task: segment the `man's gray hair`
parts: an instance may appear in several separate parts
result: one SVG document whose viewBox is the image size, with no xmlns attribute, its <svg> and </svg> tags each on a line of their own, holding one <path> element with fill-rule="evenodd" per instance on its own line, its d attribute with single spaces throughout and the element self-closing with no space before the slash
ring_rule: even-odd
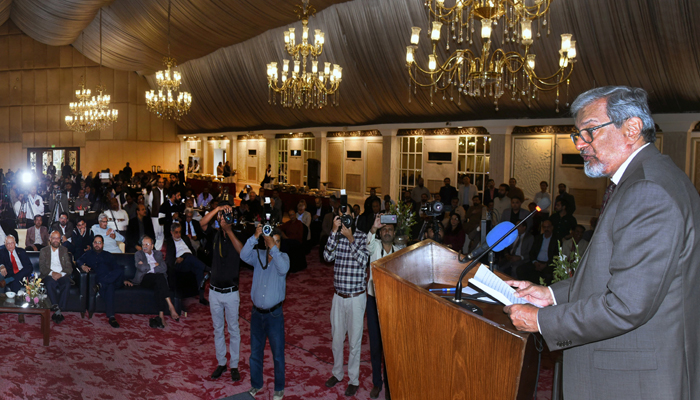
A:
<svg viewBox="0 0 700 400">
<path fill-rule="evenodd" d="M 177 228 L 181 228 L 181 224 L 177 222 L 173 222 L 171 225 L 171 229 L 170 227 L 171 232 L 174 232 Z"/>
<path fill-rule="evenodd" d="M 184 214 L 187 215 L 193 215 L 194 211 L 193 208 L 187 208 L 184 210 Z"/>
<path fill-rule="evenodd" d="M 98 222 L 102 220 L 102 219 L 106 219 L 109 220 L 109 218 L 106 213 L 101 213 L 98 217 Z"/>
<path fill-rule="evenodd" d="M 579 95 L 572 104 L 570 111 L 575 120 L 577 115 L 581 110 L 595 101 L 601 99 L 606 99 L 607 104 L 606 109 L 607 115 L 617 128 L 619 129 L 626 120 L 635 117 L 640 118 L 643 124 L 641 135 L 644 137 L 645 142 L 652 143 L 656 140 L 655 129 L 655 124 L 648 105 L 648 93 L 643 89 L 624 86 L 607 86 L 592 89 Z"/>
</svg>

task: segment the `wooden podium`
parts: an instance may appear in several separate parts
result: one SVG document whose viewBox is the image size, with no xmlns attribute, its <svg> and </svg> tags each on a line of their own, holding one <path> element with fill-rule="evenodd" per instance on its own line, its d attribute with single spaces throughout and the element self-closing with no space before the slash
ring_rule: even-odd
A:
<svg viewBox="0 0 700 400">
<path fill-rule="evenodd" d="M 448 399 L 532 399 L 537 373 L 537 353 L 533 334 L 516 331 L 501 305 L 470 301 L 483 310 L 483 316 L 472 313 L 428 290 L 434 287 L 455 286 L 461 272 L 467 266 L 458 262 L 457 253 L 429 239 L 387 256 L 373 263 L 373 274 L 381 332 L 390 390 L 394 399 Z M 466 275 L 463 284 L 475 274 L 475 268 Z"/>
</svg>

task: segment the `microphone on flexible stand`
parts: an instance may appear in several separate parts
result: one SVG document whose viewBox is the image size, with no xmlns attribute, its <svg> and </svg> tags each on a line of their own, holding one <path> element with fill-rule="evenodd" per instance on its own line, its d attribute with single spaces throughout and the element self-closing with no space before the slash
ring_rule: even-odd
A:
<svg viewBox="0 0 700 400">
<path fill-rule="evenodd" d="M 509 222 L 503 222 L 497 225 L 487 236 L 486 242 L 472 252 L 464 259 L 459 261 L 462 263 L 472 260 L 462 272 L 455 287 L 455 293 L 454 298 L 450 297 L 443 297 L 460 306 L 481 315 L 481 310 L 475 306 L 462 300 L 462 281 L 465 276 L 478 262 L 481 257 L 493 250 L 500 251 L 511 245 L 517 238 L 516 229 L 524 223 L 536 213 L 550 206 L 552 202 L 547 198 L 543 198 L 538 203 L 536 209 L 529 214 L 516 225 Z"/>
</svg>

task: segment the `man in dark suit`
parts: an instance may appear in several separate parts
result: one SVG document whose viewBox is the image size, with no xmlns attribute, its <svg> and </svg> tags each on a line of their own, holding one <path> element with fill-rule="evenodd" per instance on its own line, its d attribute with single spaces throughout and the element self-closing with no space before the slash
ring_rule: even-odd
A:
<svg viewBox="0 0 700 400">
<path fill-rule="evenodd" d="M 540 331 L 550 349 L 564 349 L 563 380 L 564 396 L 567 400 L 588 399 L 700 399 L 700 298 L 697 294 L 700 278 L 700 197 L 685 173 L 678 168 L 668 156 L 661 155 L 655 146 L 655 125 L 647 104 L 647 95 L 645 90 L 625 87 L 599 87 L 580 95 L 570 107 L 577 130 L 571 137 L 584 160 L 584 171 L 590 177 L 609 177 L 613 182 L 606 191 L 596 232 L 573 277 L 546 288 L 515 280 L 507 283 L 518 288 L 518 295 L 541 306 L 513 305 L 505 308 L 517 329 L 532 332 Z"/>
<path fill-rule="evenodd" d="M 171 234 L 171 226 L 174 221 L 179 222 L 182 218 L 182 214 L 184 210 L 184 204 L 180 203 L 181 196 L 179 191 L 174 191 L 169 194 L 167 198 L 160 207 L 158 217 L 158 223 L 163 226 L 164 234 L 166 239 L 170 238 Z"/>
<path fill-rule="evenodd" d="M 569 214 L 573 215 L 576 209 L 576 205 L 574 196 L 568 193 L 566 184 L 561 183 L 558 185 L 559 195 L 558 194 L 555 199 L 555 202 L 560 199 L 566 200 L 569 209 L 568 212 Z"/>
<path fill-rule="evenodd" d="M 79 259 L 86 251 L 90 250 L 94 238 L 92 232 L 87 229 L 86 223 L 83 218 L 79 218 L 70 238 L 66 241 L 63 244 L 73 256 L 75 260 Z"/>
<path fill-rule="evenodd" d="M 550 220 L 546 220 L 541 224 L 542 230 L 542 234 L 536 236 L 532 244 L 529 254 L 529 262 L 523 264 L 517 268 L 517 278 L 539 284 L 541 277 L 546 282 L 551 282 L 553 275 L 553 268 L 550 264 L 552 263 L 554 256 L 558 254 L 558 246 L 557 241 L 553 234 L 553 226 Z"/>
<path fill-rule="evenodd" d="M 68 218 L 68 212 L 62 212 L 59 217 L 59 220 L 52 223 L 51 228 L 51 232 L 58 231 L 61 235 L 61 243 L 63 243 L 70 238 L 74 229 L 74 225 Z"/>
<path fill-rule="evenodd" d="M 126 253 L 134 253 L 141 250 L 141 246 L 143 237 L 147 236 L 151 238 L 155 238 L 155 233 L 151 218 L 147 218 L 147 211 L 145 205 L 141 204 L 137 205 L 136 217 L 130 219 L 129 222 L 126 233 L 126 238 L 125 247 Z"/>
<path fill-rule="evenodd" d="M 314 208 L 309 211 L 311 215 L 312 219 L 310 226 L 311 236 L 311 246 L 318 244 L 320 237 L 322 229 L 322 225 L 325 215 L 329 212 L 328 208 L 323 206 L 322 198 L 318 197 L 315 200 Z"/>
<path fill-rule="evenodd" d="M 24 278 L 29 277 L 33 271 L 33 266 L 27 255 L 25 250 L 17 247 L 15 237 L 8 235 L 4 244 L 4 248 L 0 248 L 0 274 L 4 279 L 12 277 L 14 280 L 8 284 L 9 288 L 15 293 L 23 287 L 21 282 Z"/>
<path fill-rule="evenodd" d="M 363 232 L 368 233 L 374 223 L 374 221 L 379 214 L 381 206 L 380 204 L 380 200 L 376 198 L 371 204 L 371 208 L 365 210 L 365 212 L 360 215 L 357 224 L 357 229 Z"/>
<path fill-rule="evenodd" d="M 168 275 L 171 282 L 171 287 L 176 287 L 176 281 L 174 283 L 175 271 L 184 272 L 191 272 L 195 274 L 197 284 L 200 288 L 199 297 L 199 302 L 204 305 L 210 305 L 204 296 L 204 290 L 201 285 L 204 278 L 204 273 L 207 268 L 205 264 L 196 257 L 196 252 L 193 247 L 189 237 L 182 235 L 182 226 L 176 222 L 171 224 L 171 236 L 165 240 L 166 250 L 166 263 L 168 266 Z"/>
<path fill-rule="evenodd" d="M 200 224 L 199 221 L 193 219 L 194 211 L 191 207 L 184 210 L 184 221 L 181 223 L 184 234 L 189 238 L 196 255 L 196 253 L 199 249 L 201 245 L 201 241 L 205 236 Z"/>
<path fill-rule="evenodd" d="M 13 236 L 17 242 L 18 238 L 18 234 L 15 228 L 15 220 L 2 220 L 0 223 L 0 246 L 4 246 L 5 238 L 8 236 Z"/>
<path fill-rule="evenodd" d="M 42 249 L 40 252 L 39 264 L 40 268 L 40 277 L 44 283 L 48 296 L 52 303 L 58 307 L 52 317 L 53 321 L 59 324 L 65 319 L 61 312 L 66 307 L 71 281 L 71 276 L 73 269 L 73 261 L 67 249 L 61 245 L 62 234 L 58 231 L 53 231 L 50 236 L 49 241 L 50 245 Z"/>
</svg>

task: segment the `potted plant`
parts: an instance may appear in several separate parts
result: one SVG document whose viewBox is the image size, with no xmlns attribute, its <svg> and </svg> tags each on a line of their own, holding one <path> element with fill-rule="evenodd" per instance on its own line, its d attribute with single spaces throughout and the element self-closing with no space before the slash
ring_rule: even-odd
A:
<svg viewBox="0 0 700 400">
<path fill-rule="evenodd" d="M 390 205 L 389 210 L 389 214 L 396 215 L 397 217 L 397 224 L 395 230 L 395 244 L 406 245 L 410 237 L 411 229 L 416 223 L 416 217 L 410 204 L 407 204 L 399 200 L 395 205 Z"/>
</svg>

